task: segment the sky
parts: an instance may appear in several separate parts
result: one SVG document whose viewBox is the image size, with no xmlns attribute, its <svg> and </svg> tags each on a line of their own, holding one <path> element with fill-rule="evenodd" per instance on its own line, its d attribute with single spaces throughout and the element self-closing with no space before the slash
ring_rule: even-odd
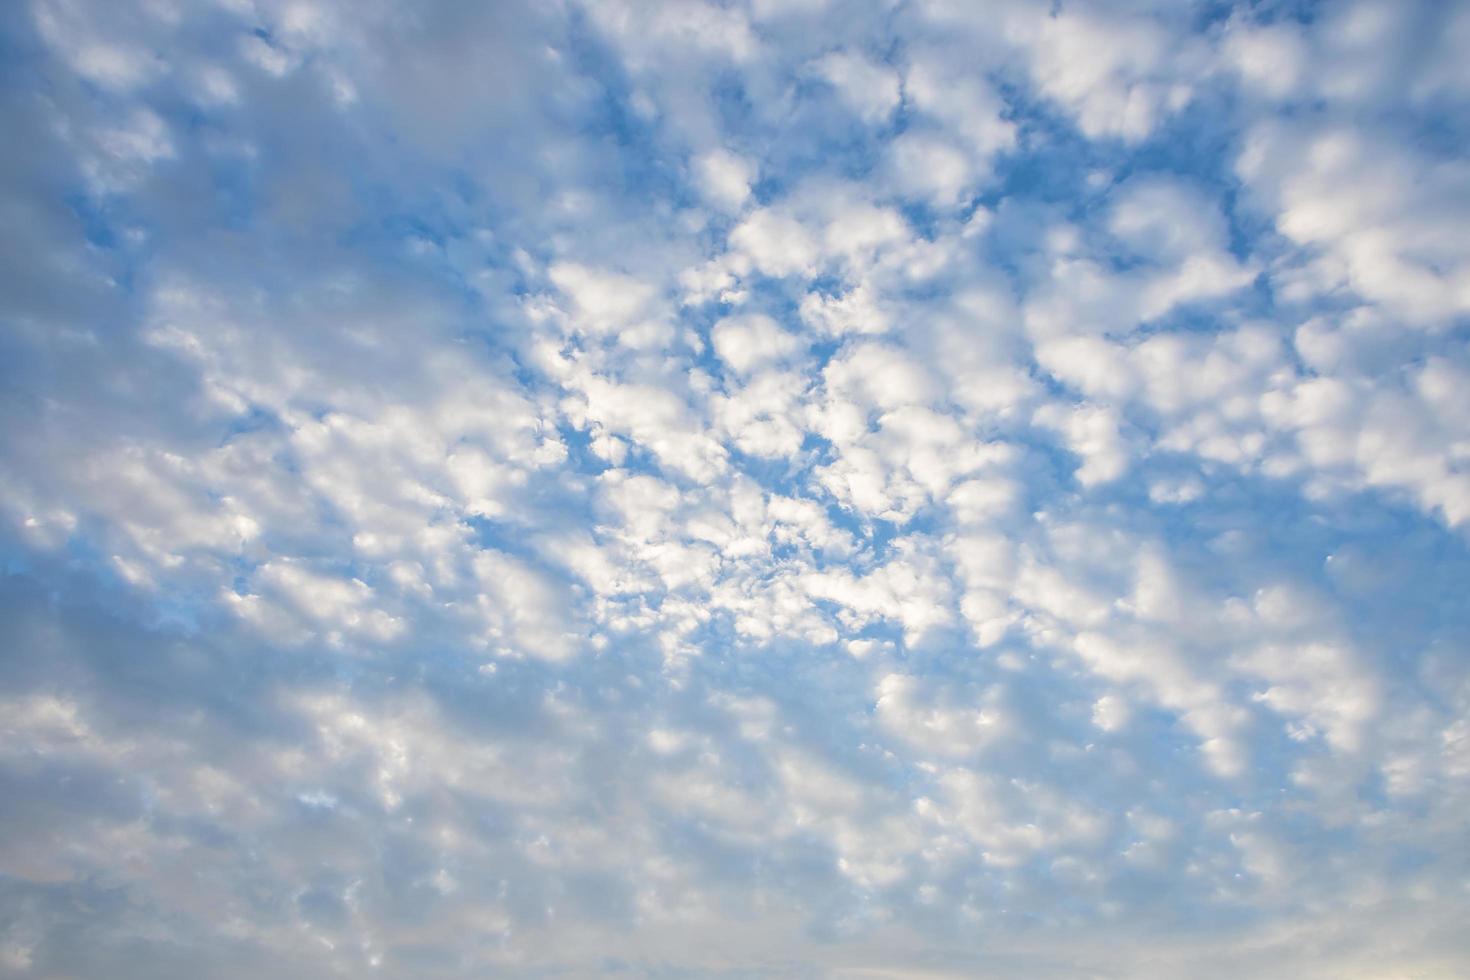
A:
<svg viewBox="0 0 1470 980">
<path fill-rule="evenodd" d="M 1462 0 L 503 0 L 15 0 L 0 7 L 0 978 L 184 979 L 549 977 L 1440 980 L 1470 976 L 1470 147 L 1470 3 Z"/>
</svg>

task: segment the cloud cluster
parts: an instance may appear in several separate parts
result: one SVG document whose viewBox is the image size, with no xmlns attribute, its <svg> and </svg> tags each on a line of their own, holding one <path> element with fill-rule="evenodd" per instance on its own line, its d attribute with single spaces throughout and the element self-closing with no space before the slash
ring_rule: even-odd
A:
<svg viewBox="0 0 1470 980">
<path fill-rule="evenodd" d="M 12 146 L 0 160 L 0 817 L 0 977 L 515 976 L 1456 977 L 1467 971 L 1470 774 L 1470 245 L 1465 3 L 1358 1 L 1330 4 L 772 0 L 407 5 L 385 0 L 223 0 L 217 4 L 30 0 L 0 11 L 0 114 Z"/>
</svg>

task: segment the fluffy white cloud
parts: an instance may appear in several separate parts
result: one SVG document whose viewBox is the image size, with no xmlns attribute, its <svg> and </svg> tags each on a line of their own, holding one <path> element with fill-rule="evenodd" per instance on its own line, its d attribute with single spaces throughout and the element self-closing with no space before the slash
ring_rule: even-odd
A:
<svg viewBox="0 0 1470 980">
<path fill-rule="evenodd" d="M 796 218 L 764 208 L 751 213 L 730 235 L 730 242 L 743 260 L 764 274 L 778 277 L 813 271 L 820 254 L 817 244 L 808 230 Z"/>
<path fill-rule="evenodd" d="M 569 298 L 571 305 L 570 315 L 573 328 L 593 332 L 608 332 L 631 326 L 640 318 L 648 314 L 658 295 L 655 288 L 631 276 L 590 268 L 574 263 L 563 262 L 551 266 L 548 271 L 549 279 Z"/>
<path fill-rule="evenodd" d="M 798 338 L 784 330 L 769 317 L 757 313 L 723 319 L 711 329 L 711 340 L 718 355 L 738 375 L 748 374 L 755 368 L 782 360 L 797 351 L 800 343 Z"/>
<path fill-rule="evenodd" d="M 1470 363 L 1465 350 L 1464 4 L 1346 2 L 1312 11 L 1158 4 L 705 2 L 430 5 L 332 0 L 189 4 L 30 0 L 0 18 L 0 44 L 25 56 L 0 80 L 2 242 L 0 246 L 0 973 L 7 976 L 598 975 L 1451 977 L 1466 973 L 1463 817 L 1470 804 L 1470 606 Z"/>
<path fill-rule="evenodd" d="M 1094 12 L 1066 9 L 1051 16 L 1026 17 L 1022 28 L 1032 76 L 1039 90 L 1073 115 L 1081 131 L 1091 138 L 1118 138 L 1132 142 L 1145 139 L 1168 114 L 1183 109 L 1192 96 L 1194 75 L 1190 63 L 1196 56 L 1197 41 L 1176 39 L 1149 17 L 1107 16 Z"/>
<path fill-rule="evenodd" d="M 884 122 L 900 104 L 901 96 L 899 77 L 891 67 L 875 64 L 857 52 L 835 52 L 820 59 L 812 65 L 814 72 L 834 86 L 845 103 L 865 122 L 872 124 Z"/>
<path fill-rule="evenodd" d="M 695 174 L 701 190 L 716 206 L 724 210 L 736 211 L 748 200 L 755 175 L 753 166 L 747 161 L 726 150 L 716 149 L 703 154 L 695 161 Z"/>
<path fill-rule="evenodd" d="M 1456 230 L 1467 217 L 1463 203 L 1470 172 L 1459 159 L 1428 157 L 1406 151 L 1394 142 L 1370 137 L 1351 125 L 1326 122 L 1290 127 L 1271 119 L 1251 130 L 1236 169 L 1283 235 L 1308 250 L 1303 257 L 1312 287 L 1318 290 L 1348 289 L 1410 322 L 1435 327 L 1470 311 L 1470 296 L 1465 289 L 1468 257 Z"/>
</svg>

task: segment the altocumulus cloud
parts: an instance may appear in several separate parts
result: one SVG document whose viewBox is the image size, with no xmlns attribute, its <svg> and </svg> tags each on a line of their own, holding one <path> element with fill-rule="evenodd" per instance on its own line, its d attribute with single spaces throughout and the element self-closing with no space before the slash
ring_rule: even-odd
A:
<svg viewBox="0 0 1470 980">
<path fill-rule="evenodd" d="M 16 0 L 0 9 L 0 572 L 0 976 L 17 978 L 486 977 L 1456 978 L 1470 972 L 1470 538 L 1470 5 L 1459 0 L 1298 2 L 697 0 L 470 3 L 381 0 Z"/>
</svg>

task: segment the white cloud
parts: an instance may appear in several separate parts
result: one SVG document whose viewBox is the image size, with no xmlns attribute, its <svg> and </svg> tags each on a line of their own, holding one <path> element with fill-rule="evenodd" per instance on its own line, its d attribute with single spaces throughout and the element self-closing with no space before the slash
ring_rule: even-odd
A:
<svg viewBox="0 0 1470 980">
<path fill-rule="evenodd" d="M 1128 448 L 1120 432 L 1119 421 L 1115 413 L 1104 407 L 1091 405 L 1069 408 L 1054 404 L 1039 409 L 1036 417 L 1038 424 L 1058 429 L 1070 450 L 1082 458 L 1082 464 L 1076 471 L 1076 478 L 1085 488 L 1117 480 L 1126 470 L 1129 462 Z"/>
<path fill-rule="evenodd" d="M 1267 120 L 1250 131 L 1236 168 L 1256 201 L 1272 215 L 1280 232 L 1309 251 L 1304 257 L 1321 292 L 1345 287 L 1412 323 L 1436 328 L 1470 309 L 1470 295 L 1464 286 L 1469 259 L 1455 231 L 1467 217 L 1463 203 L 1470 171 L 1459 161 L 1411 152 L 1394 141 L 1374 138 L 1351 126 L 1313 123 L 1291 126 Z"/>
<path fill-rule="evenodd" d="M 796 219 L 767 208 L 761 208 L 749 215 L 729 236 L 730 243 L 740 256 L 756 269 L 767 275 L 779 277 L 813 272 L 820 255 L 817 244 L 808 230 Z"/>
<path fill-rule="evenodd" d="M 879 124 L 885 121 L 901 102 L 900 81 L 897 73 L 890 67 L 874 63 L 859 53 L 844 50 L 827 55 L 812 64 L 813 70 L 835 88 L 845 103 L 866 123 Z"/>
<path fill-rule="evenodd" d="M 1004 117 L 1005 104 L 989 85 L 961 67 L 944 63 L 938 58 L 919 57 L 905 75 L 905 93 L 915 107 L 942 125 L 945 130 L 960 137 L 973 156 L 977 170 L 986 171 L 992 156 L 1013 146 L 1015 142 L 1015 124 Z"/>
<path fill-rule="evenodd" d="M 750 197 L 752 184 L 755 178 L 755 171 L 750 162 L 726 150 L 716 149 L 703 154 L 694 163 L 695 174 L 701 190 L 714 205 L 724 211 L 738 211 Z"/>
<path fill-rule="evenodd" d="M 407 624 L 380 607 L 380 600 L 367 584 L 357 579 L 345 579 L 314 572 L 293 561 L 273 561 L 264 565 L 252 576 L 251 585 L 262 593 L 243 596 L 237 607 L 247 617 L 266 624 L 267 630 L 288 629 L 284 615 L 287 610 L 330 643 L 341 643 L 344 633 L 379 642 L 393 640 L 402 634 Z"/>
<path fill-rule="evenodd" d="M 931 199 L 938 205 L 955 205 L 960 203 L 978 175 L 969 156 L 942 136 L 921 132 L 908 132 L 894 140 L 890 150 L 890 164 L 896 185 L 910 194 Z"/>
<path fill-rule="evenodd" d="M 1016 780 L 1005 786 L 985 774 L 959 768 L 945 771 L 939 778 L 940 798 L 919 800 L 919 814 L 960 838 L 979 852 L 986 865 L 1011 868 L 1038 853 L 1057 854 L 1072 848 L 1091 849 L 1108 832 L 1107 818 L 1057 796 L 1049 788 Z"/>
<path fill-rule="evenodd" d="M 1292 28 L 1283 24 L 1266 27 L 1236 25 L 1229 35 L 1223 47 L 1224 54 L 1233 69 L 1239 73 L 1247 86 L 1271 98 L 1286 100 L 1298 91 L 1306 64 L 1306 55 L 1300 35 Z"/>
<path fill-rule="evenodd" d="M 1196 674 L 1185 659 L 1158 641 L 1135 639 L 1126 646 L 1095 633 L 1082 633 L 1077 637 L 1075 650 L 1090 668 L 1108 681 L 1138 684 L 1166 707 L 1178 713 L 1181 721 L 1199 737 L 1201 754 L 1209 770 L 1222 777 L 1238 777 L 1244 773 L 1246 765 L 1243 737 L 1244 711 L 1225 700 L 1217 684 Z"/>
<path fill-rule="evenodd" d="M 878 682 L 876 692 L 876 711 L 881 724 L 895 734 L 927 753 L 943 758 L 968 756 L 1005 737 L 1017 724 L 1011 717 L 1000 688 L 992 688 L 981 694 L 978 705 L 971 707 L 937 704 L 933 694 L 926 691 L 922 681 L 910 675 L 888 674 Z"/>
<path fill-rule="evenodd" d="M 1181 49 L 1162 27 L 1142 17 L 1102 17 L 1063 10 L 1054 15 L 1038 17 L 1022 29 L 1032 76 L 1040 91 L 1072 112 L 1081 131 L 1091 138 L 1110 137 L 1136 142 L 1148 136 L 1167 114 L 1181 109 L 1192 97 L 1191 72 L 1174 68 L 1170 62 L 1185 61 L 1192 55 L 1188 40 Z"/>
<path fill-rule="evenodd" d="M 591 268 L 576 263 L 562 262 L 549 267 L 548 274 L 551 280 L 571 301 L 571 322 L 574 328 L 596 333 L 605 333 L 633 326 L 642 318 L 650 314 L 658 297 L 658 289 L 629 275 Z"/>
<path fill-rule="evenodd" d="M 797 338 L 779 327 L 770 317 L 759 314 L 747 314 L 721 320 L 711 329 L 711 338 L 717 354 L 732 370 L 741 375 L 749 374 L 755 368 L 781 361 L 798 350 L 799 342 Z"/>
<path fill-rule="evenodd" d="M 585 633 L 567 613 L 568 596 L 543 573 L 508 555 L 487 549 L 477 554 L 474 560 L 474 571 L 480 593 L 477 597 L 478 611 L 486 621 L 483 642 L 494 655 L 519 655 L 554 660 L 564 659 L 576 653 Z"/>
<path fill-rule="evenodd" d="M 1094 703 L 1091 718 L 1094 725 L 1106 732 L 1118 731 L 1127 724 L 1130 714 L 1127 702 L 1118 695 L 1103 695 Z"/>
<path fill-rule="evenodd" d="M 1282 977 L 1463 974 L 1461 839 L 1470 798 L 1465 530 L 1470 519 L 1470 362 L 1463 351 L 1465 14 L 1457 5 L 1353 0 L 1298 18 L 1256 7 L 1211 20 L 1170 4 L 707 2 L 396 6 L 331 0 L 191 4 L 36 0 L 0 26 L 26 63 L 3 77 L 0 290 L 6 409 L 0 416 L 0 780 L 0 971 L 52 976 L 711 974 Z M 1161 943 L 1172 917 L 1200 927 Z"/>
<path fill-rule="evenodd" d="M 66 0 L 48 0 L 32 5 L 35 24 L 42 38 L 79 76 L 106 89 L 122 92 L 137 88 L 165 72 L 166 66 L 133 38 L 137 25 L 127 23 L 127 18 L 115 18 L 107 8 Z"/>
<path fill-rule="evenodd" d="M 818 327 L 825 333 L 839 336 L 850 333 L 873 334 L 886 332 L 889 328 L 888 320 L 877 306 L 871 289 L 863 283 L 841 296 L 830 296 L 819 293 L 808 293 L 801 302 L 800 313 L 803 323 Z"/>
</svg>

